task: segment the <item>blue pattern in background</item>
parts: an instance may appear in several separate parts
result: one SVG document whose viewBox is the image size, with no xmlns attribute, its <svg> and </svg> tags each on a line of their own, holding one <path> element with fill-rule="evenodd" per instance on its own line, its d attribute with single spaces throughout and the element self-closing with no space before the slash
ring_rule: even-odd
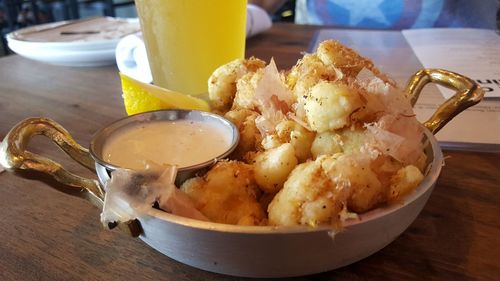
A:
<svg viewBox="0 0 500 281">
<path fill-rule="evenodd" d="M 404 7 L 404 1 L 402 0 L 385 0 L 380 6 L 380 10 L 385 11 L 384 13 L 391 26 L 394 26 L 400 19 L 403 13 Z M 387 26 L 378 26 L 382 28 Z M 436 0 L 439 1 L 443 1 L 441 0 Z"/>
<path fill-rule="evenodd" d="M 296 23 L 339 26 L 346 27 L 389 29 L 421 28 L 430 27 L 471 27 L 496 29 L 496 14 L 500 6 L 500 2 L 496 0 L 297 0 Z"/>
</svg>

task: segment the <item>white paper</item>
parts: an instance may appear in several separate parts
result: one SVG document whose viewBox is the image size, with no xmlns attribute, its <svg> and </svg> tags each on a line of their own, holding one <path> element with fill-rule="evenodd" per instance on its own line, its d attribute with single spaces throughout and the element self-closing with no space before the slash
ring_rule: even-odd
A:
<svg viewBox="0 0 500 281">
<path fill-rule="evenodd" d="M 421 29 L 403 30 L 402 33 L 425 68 L 443 68 L 469 77 L 474 80 L 484 89 L 486 98 L 495 97 L 500 97 L 500 36 L 493 30 L 465 28 L 435 28 L 431 29 Z M 445 98 L 451 97 L 454 93 L 453 91 L 443 87 L 438 87 Z"/>
</svg>

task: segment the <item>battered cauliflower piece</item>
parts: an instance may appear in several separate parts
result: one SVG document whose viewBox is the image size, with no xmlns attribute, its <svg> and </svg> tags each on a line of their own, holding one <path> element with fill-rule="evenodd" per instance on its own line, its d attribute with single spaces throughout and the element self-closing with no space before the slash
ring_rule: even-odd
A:
<svg viewBox="0 0 500 281">
<path fill-rule="evenodd" d="M 372 160 L 371 165 L 372 170 L 376 173 L 378 179 L 381 183 L 386 189 L 391 185 L 391 182 L 395 182 L 393 178 L 398 171 L 404 167 L 404 165 L 390 156 L 382 154 L 379 154 L 376 158 Z"/>
<path fill-rule="evenodd" d="M 348 128 L 338 131 L 338 132 L 341 137 L 342 141 L 342 151 L 347 154 L 358 153 L 362 152 L 362 148 L 371 141 L 371 135 L 367 134 L 363 128 Z"/>
<path fill-rule="evenodd" d="M 311 151 L 311 147 L 314 140 L 316 133 L 312 132 L 295 122 L 292 122 L 293 126 L 292 130 L 290 132 L 290 143 L 294 148 L 296 156 L 300 163 L 304 162 L 312 157 Z"/>
<path fill-rule="evenodd" d="M 251 72 L 244 75 L 237 81 L 236 88 L 236 93 L 234 97 L 233 108 L 237 109 L 240 108 L 244 108 L 253 110 L 257 108 L 258 104 L 255 98 L 256 89 L 263 75 L 263 67 L 254 72 Z"/>
<path fill-rule="evenodd" d="M 365 67 L 370 69 L 373 68 L 373 63 L 370 61 L 362 57 L 355 51 L 343 45 L 337 41 L 333 40 L 326 40 L 328 41 L 321 42 L 318 46 L 316 53 L 318 57 L 324 64 L 329 65 L 333 65 L 338 68 L 340 68 L 343 73 L 349 76 L 355 76 Z"/>
<path fill-rule="evenodd" d="M 339 153 L 343 151 L 342 147 L 343 145 L 342 139 L 340 135 L 332 131 L 328 131 L 317 134 L 312 144 L 311 149 L 312 157 L 316 158 L 322 155 L 332 155 L 336 153 Z"/>
<path fill-rule="evenodd" d="M 313 130 L 319 133 L 342 128 L 351 124 L 351 114 L 360 108 L 364 105 L 359 94 L 345 84 L 341 83 L 331 83 L 323 81 L 314 86 L 305 99 L 304 109 L 309 127 Z"/>
<path fill-rule="evenodd" d="M 235 161 L 225 161 L 218 163 L 206 174 L 202 177 L 196 177 L 188 180 L 182 184 L 181 190 L 185 192 L 194 203 L 197 209 L 209 219 L 214 222 L 227 224 L 248 225 L 260 225 L 265 219 L 265 211 L 259 203 L 259 190 L 255 182 L 252 167 L 253 166 Z"/>
<path fill-rule="evenodd" d="M 246 109 L 234 109 L 236 110 L 231 110 L 225 113 L 224 116 L 226 118 L 238 127 L 238 128 L 244 125 L 244 123 L 250 115 L 251 116 L 258 115 L 258 113 L 254 111 Z"/>
<path fill-rule="evenodd" d="M 342 152 L 343 153 L 348 154 L 364 152 L 363 149 L 367 143 L 371 141 L 371 136 L 365 132 L 365 130 L 361 128 L 356 128 L 355 126 L 335 131 L 329 131 L 318 134 L 314 140 L 311 149 L 312 155 L 316 158 L 322 155 L 331 155 Z M 377 152 L 375 156 L 378 156 L 379 152 Z"/>
<path fill-rule="evenodd" d="M 284 119 L 276 125 L 274 133 L 266 136 L 263 140 L 262 145 L 266 150 L 274 148 L 279 146 L 282 144 L 291 142 L 290 141 L 290 135 L 294 127 L 293 121 L 286 119 Z"/>
<path fill-rule="evenodd" d="M 414 190 L 423 179 L 425 177 L 417 167 L 412 165 L 407 166 L 402 168 L 391 178 L 390 188 L 388 197 L 388 201 L 391 202 L 397 201 Z"/>
<path fill-rule="evenodd" d="M 239 131 L 240 135 L 240 140 L 237 147 L 231 156 L 234 159 L 242 160 L 246 157 L 249 152 L 258 150 L 262 141 L 262 137 L 259 130 L 256 126 L 255 121 L 258 116 L 258 113 L 247 109 L 240 109 L 228 111 L 225 115 L 226 118 L 235 124 Z"/>
<path fill-rule="evenodd" d="M 292 120 L 285 119 L 276 126 L 275 133 L 271 135 L 266 136 L 262 141 L 262 145 L 265 149 L 269 149 L 274 148 L 280 145 L 285 143 L 289 143 L 294 147 L 295 155 L 300 163 L 304 162 L 308 159 L 312 157 L 311 151 L 311 147 L 313 142 L 315 138 L 315 133 L 308 130 L 296 122 Z"/>
<path fill-rule="evenodd" d="M 359 154 L 346 154 L 340 153 L 327 158 L 322 162 L 322 166 L 329 178 L 336 184 L 337 188 L 340 188 L 349 190 L 349 196 L 347 200 L 347 204 L 348 210 L 358 213 L 368 211 L 384 201 L 387 196 L 387 191 L 379 180 L 376 174 L 371 168 L 371 159 L 365 155 Z"/>
<path fill-rule="evenodd" d="M 237 80 L 247 73 L 252 73 L 265 66 L 265 62 L 259 59 L 253 58 L 248 59 L 237 59 L 231 62 L 221 66 L 215 70 L 208 80 L 208 89 L 209 97 L 213 109 L 219 112 L 225 112 L 231 108 L 236 91 Z"/>
<path fill-rule="evenodd" d="M 347 77 L 356 77 L 363 68 L 368 69 L 385 82 L 395 86 L 395 82 L 388 78 L 388 77 L 375 67 L 372 61 L 363 57 L 358 53 L 352 49 L 347 47 L 339 42 L 334 40 L 327 40 L 320 43 L 316 51 L 317 57 L 326 65 L 332 65 L 340 70 Z"/>
<path fill-rule="evenodd" d="M 276 195 L 268 207 L 269 223 L 271 225 L 291 226 L 296 225 L 303 225 L 316 226 L 322 224 L 327 224 L 336 223 L 339 219 L 339 214 L 344 206 L 341 199 L 342 193 L 335 189 L 335 185 L 324 172 L 321 163 L 321 158 L 315 161 L 311 161 L 298 165 L 292 172 L 285 183 L 283 188 Z"/>
<path fill-rule="evenodd" d="M 293 146 L 289 143 L 285 143 L 278 147 L 260 153 L 254 158 L 255 163 L 253 164 L 255 173 L 255 179 L 260 188 L 267 193 L 275 193 L 280 190 L 290 173 L 298 163 Z"/>
<path fill-rule="evenodd" d="M 304 225 L 315 226 L 323 224 L 330 224 L 335 225 L 342 220 L 340 216 L 345 207 L 350 212 L 362 213 L 374 208 L 390 199 L 395 200 L 413 190 L 419 184 L 423 176 L 416 166 L 408 166 L 400 169 L 390 177 L 390 191 L 379 179 L 378 172 L 383 172 L 386 168 L 388 173 L 392 172 L 396 169 L 398 164 L 391 165 L 389 156 L 377 162 L 372 160 L 369 156 L 359 153 L 346 154 L 338 153 L 334 155 L 321 156 L 314 161 L 310 161 L 299 165 L 293 170 L 282 188 L 268 206 L 269 223 L 273 225 Z M 384 165 L 382 161 L 389 161 Z"/>
<path fill-rule="evenodd" d="M 306 54 L 303 58 L 299 60 L 295 66 L 291 70 L 287 77 L 286 82 L 287 86 L 291 89 L 294 96 L 299 99 L 305 94 L 309 92 L 312 87 L 321 81 L 336 81 L 343 78 L 343 74 L 331 64 L 326 64 L 321 61 L 316 54 Z"/>
</svg>

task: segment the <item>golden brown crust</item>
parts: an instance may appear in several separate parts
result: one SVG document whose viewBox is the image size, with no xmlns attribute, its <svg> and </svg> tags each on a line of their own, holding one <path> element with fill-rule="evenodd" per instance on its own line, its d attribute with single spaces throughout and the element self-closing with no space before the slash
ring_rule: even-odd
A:
<svg viewBox="0 0 500 281">
<path fill-rule="evenodd" d="M 353 50 L 333 40 L 321 42 L 315 54 L 307 54 L 286 74 L 277 72 L 272 61 L 267 67 L 262 60 L 254 59 L 234 61 L 216 70 L 210 80 L 210 97 L 216 108 L 237 126 L 241 139 L 231 158 L 244 162 L 232 161 L 219 163 L 203 177 L 189 180 L 182 187 L 195 202 L 202 213 L 212 220 L 223 223 L 261 225 L 304 225 L 315 226 L 323 224 L 341 225 L 346 212 L 363 213 L 388 202 L 395 202 L 416 188 L 423 177 L 422 173 L 426 159 L 422 149 L 420 123 L 409 113 L 411 106 L 394 82 L 376 68 L 372 61 L 363 57 Z"/>
</svg>

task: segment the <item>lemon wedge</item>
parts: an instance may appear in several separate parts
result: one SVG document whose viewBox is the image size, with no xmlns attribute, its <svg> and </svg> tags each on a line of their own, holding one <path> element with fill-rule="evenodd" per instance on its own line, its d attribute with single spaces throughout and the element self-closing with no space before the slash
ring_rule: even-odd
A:
<svg viewBox="0 0 500 281">
<path fill-rule="evenodd" d="M 207 101 L 195 97 L 183 94 L 149 84 L 138 81 L 122 73 L 119 73 L 120 75 L 122 87 L 122 96 L 124 100 L 124 104 L 127 114 L 131 115 L 143 112 L 164 109 L 190 109 L 204 111 L 210 111 L 210 107 Z"/>
</svg>

